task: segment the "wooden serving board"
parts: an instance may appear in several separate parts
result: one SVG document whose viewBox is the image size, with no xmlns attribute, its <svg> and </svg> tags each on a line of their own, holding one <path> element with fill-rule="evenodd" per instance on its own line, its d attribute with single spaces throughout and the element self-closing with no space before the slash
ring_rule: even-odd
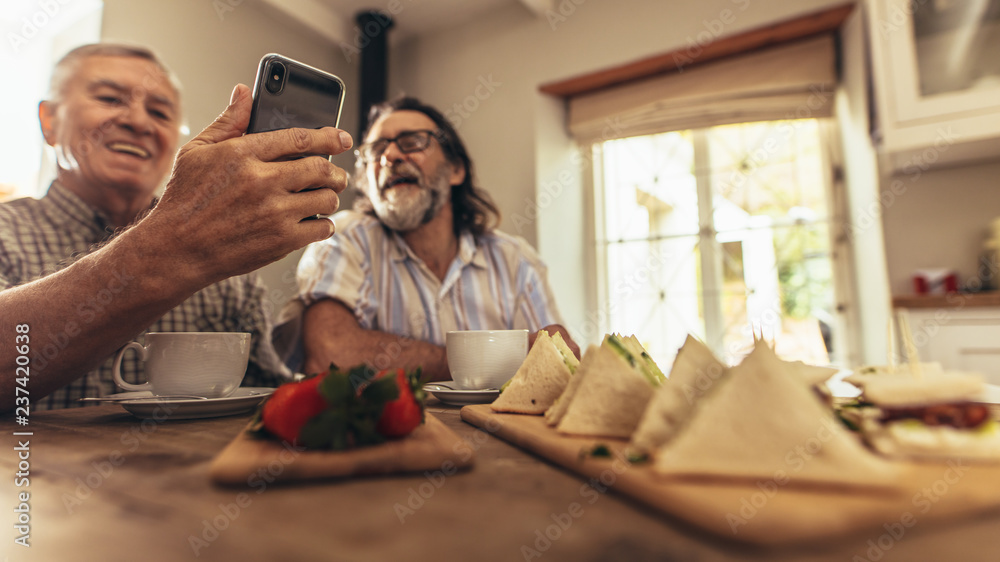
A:
<svg viewBox="0 0 1000 562">
<path fill-rule="evenodd" d="M 388 441 L 382 444 L 345 451 L 327 451 L 305 450 L 274 440 L 256 438 L 243 431 L 221 451 L 210 466 L 210 476 L 215 483 L 230 485 L 250 485 L 254 478 L 266 477 L 275 481 L 293 481 L 325 479 L 351 476 L 414 472 L 429 470 L 455 470 L 471 466 L 474 460 L 467 447 L 459 447 L 463 442 L 456 434 L 428 412 L 423 424 L 406 438 Z"/>
<path fill-rule="evenodd" d="M 780 486 L 771 481 L 749 482 L 698 481 L 671 479 L 656 475 L 648 463 L 629 464 L 621 452 L 627 443 L 622 440 L 564 436 L 547 425 L 542 416 L 494 413 L 487 404 L 462 407 L 461 414 L 463 420 L 583 476 L 597 492 L 612 489 L 674 518 L 730 540 L 765 546 L 779 546 L 819 542 L 857 534 L 877 541 L 883 534 L 909 533 L 915 527 L 925 531 L 935 522 L 952 521 L 992 511 L 1000 514 L 1000 465 L 961 462 L 901 463 L 902 477 L 895 489 L 867 490 L 827 489 L 790 484 Z M 584 454 L 599 443 L 607 445 L 612 451 L 612 458 L 597 458 Z"/>
</svg>

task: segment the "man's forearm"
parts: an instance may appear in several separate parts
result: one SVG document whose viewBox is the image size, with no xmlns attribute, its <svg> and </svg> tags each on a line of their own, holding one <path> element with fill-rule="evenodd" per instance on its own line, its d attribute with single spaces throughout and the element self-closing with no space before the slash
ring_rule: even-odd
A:
<svg viewBox="0 0 1000 562">
<path fill-rule="evenodd" d="M 306 310 L 303 331 L 303 341 L 306 353 L 305 370 L 309 374 L 324 371 L 333 363 L 344 369 L 363 364 L 378 370 L 401 367 L 410 370 L 420 367 L 424 381 L 450 379 L 444 347 L 407 337 L 389 333 L 361 328 L 351 312 L 339 302 L 327 300 L 316 303 Z"/>
<path fill-rule="evenodd" d="M 287 158 L 297 154 L 339 154 L 354 144 L 349 134 L 336 129 L 288 129 L 245 136 L 252 105 L 251 89 L 238 84 L 227 108 L 216 120 L 180 149 L 164 194 L 150 214 L 106 246 L 61 271 L 34 282 L 0 292 L 0 337 L 8 334 L 13 345 L 17 325 L 28 326 L 29 345 L 44 351 L 53 338 L 59 343 L 43 369 L 31 370 L 31 399 L 41 398 L 96 366 L 113 351 L 197 291 L 222 279 L 256 270 L 308 244 L 329 237 L 335 230 L 330 219 L 301 220 L 305 217 L 333 214 L 339 206 L 338 194 L 346 186 L 346 172 L 324 158 Z M 12 345 L 0 344 L 0 411 L 12 408 L 17 355 Z M 83 323 L 69 324 L 77 313 Z"/>
<path fill-rule="evenodd" d="M 20 345 L 0 345 L 0 411 L 9 411 L 14 407 L 15 379 L 18 365 L 28 367 L 27 390 L 32 401 L 42 398 L 95 368 L 116 350 L 201 287 L 196 279 L 184 273 L 184 263 L 158 252 L 158 246 L 138 231 L 127 232 L 103 248 L 58 272 L 35 281 L 0 292 L 0 336 Z M 15 334 L 28 336 L 15 340 Z M 26 351 L 27 361 L 19 351 Z"/>
</svg>

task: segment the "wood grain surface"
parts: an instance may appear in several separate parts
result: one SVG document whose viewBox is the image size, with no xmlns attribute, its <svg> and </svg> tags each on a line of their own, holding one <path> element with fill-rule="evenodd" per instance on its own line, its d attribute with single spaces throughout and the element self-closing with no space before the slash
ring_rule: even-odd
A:
<svg viewBox="0 0 1000 562">
<path fill-rule="evenodd" d="M 772 481 L 698 481 L 669 479 L 656 475 L 648 463 L 630 464 L 621 453 L 627 442 L 620 440 L 564 436 L 548 426 L 541 416 L 494 413 L 487 404 L 462 407 L 462 419 L 518 446 L 581 475 L 595 488 L 607 487 L 670 516 L 727 539 L 762 546 L 782 546 L 816 544 L 858 534 L 879 538 L 883 533 L 890 538 L 904 535 L 917 524 L 924 530 L 932 525 L 950 523 L 982 513 L 1000 511 L 1000 464 L 972 464 L 956 461 L 928 463 L 901 463 L 902 476 L 895 489 L 852 490 L 781 485 Z M 612 451 L 611 459 L 596 458 L 585 453 L 598 443 L 606 444 Z"/>
<path fill-rule="evenodd" d="M 273 471 L 275 481 L 290 481 L 313 480 L 361 475 L 403 473 L 445 469 L 449 472 L 471 466 L 474 458 L 463 450 L 463 440 L 428 412 L 425 423 L 405 438 L 386 442 L 378 445 L 343 451 L 323 451 L 307 450 L 274 440 L 254 438 L 242 430 L 233 441 L 226 446 L 210 465 L 209 473 L 214 483 L 230 485 L 252 485 L 256 477 L 270 476 Z M 281 470 L 270 470 L 276 466 Z"/>
</svg>

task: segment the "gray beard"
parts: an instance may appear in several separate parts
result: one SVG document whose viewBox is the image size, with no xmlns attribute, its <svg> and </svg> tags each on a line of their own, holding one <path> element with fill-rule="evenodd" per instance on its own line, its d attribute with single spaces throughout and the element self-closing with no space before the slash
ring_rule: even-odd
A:
<svg viewBox="0 0 1000 562">
<path fill-rule="evenodd" d="M 441 209 L 446 201 L 437 191 L 423 190 L 418 194 L 417 199 L 410 204 L 404 205 L 392 205 L 381 199 L 373 204 L 374 210 L 380 221 L 392 230 L 399 232 L 409 232 L 431 221 Z"/>
<path fill-rule="evenodd" d="M 420 190 L 415 198 L 408 199 L 404 202 L 389 203 L 383 196 L 372 200 L 373 208 L 376 215 L 382 223 L 392 230 L 399 232 L 409 232 L 431 221 L 441 210 L 450 198 L 451 187 L 448 181 L 449 170 L 447 166 L 441 166 L 426 182 L 422 182 Z"/>
</svg>

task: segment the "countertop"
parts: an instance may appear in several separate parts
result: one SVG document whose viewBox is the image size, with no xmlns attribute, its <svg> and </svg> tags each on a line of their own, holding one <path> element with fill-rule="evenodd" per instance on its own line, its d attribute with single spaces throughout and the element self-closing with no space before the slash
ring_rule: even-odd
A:
<svg viewBox="0 0 1000 562">
<path fill-rule="evenodd" d="M 961 308 L 984 307 L 1000 307 L 1000 291 L 976 293 L 952 293 L 941 295 L 898 295 L 893 297 L 892 302 L 894 308 Z"/>
<path fill-rule="evenodd" d="M 733 560 L 763 562 L 877 560 L 892 562 L 1000 559 L 1000 510 L 941 524 L 916 524 L 896 538 L 881 530 L 797 548 L 753 548 L 700 532 L 611 490 L 581 502 L 584 479 L 460 420 L 459 409 L 430 400 L 428 410 L 461 437 L 476 457 L 475 467 L 467 471 L 356 478 L 282 485 L 259 482 L 251 488 L 213 486 L 207 473 L 210 462 L 246 425 L 249 415 L 193 420 L 139 420 L 115 405 L 31 413 L 29 427 L 18 426 L 11 415 L 0 417 L 0 430 L 8 436 L 0 458 L 0 494 L 5 512 L 0 550 L 9 561 L 168 560 L 284 561 L 315 560 L 374 561 L 381 560 L 481 561 L 485 560 L 662 561 L 700 561 Z M 20 493 L 30 493 L 30 548 L 15 544 L 13 524 Z M 30 471 L 30 486 L 15 485 L 20 467 Z M 24 460 L 18 451 L 19 443 L 31 451 Z M 14 433 L 32 431 L 27 438 Z"/>
</svg>

